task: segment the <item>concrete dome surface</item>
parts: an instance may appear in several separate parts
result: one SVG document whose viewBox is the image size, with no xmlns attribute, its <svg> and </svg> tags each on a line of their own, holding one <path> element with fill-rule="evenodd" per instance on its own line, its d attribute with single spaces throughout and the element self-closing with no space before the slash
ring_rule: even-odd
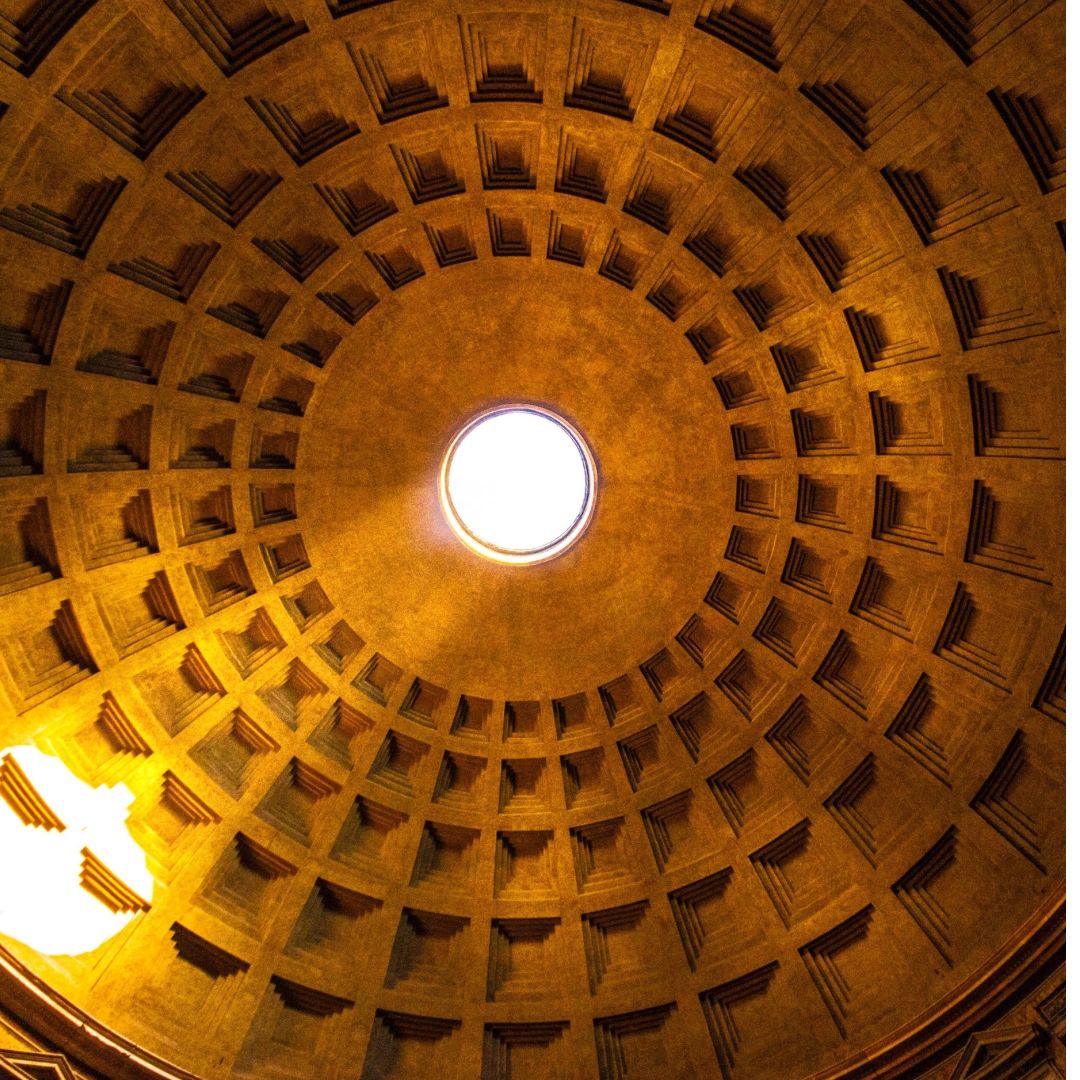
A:
<svg viewBox="0 0 1080 1080">
<path fill-rule="evenodd" d="M 0 1076 L 326 1080 L 609 1080 L 1044 1079 L 1063 1076 L 1065 699 L 1064 0 L 0 0 L 0 825 L 20 839 L 0 854 L 3 878 L 57 901 L 0 924 Z M 595 466 L 595 502 L 582 535 L 556 557 L 526 567 L 480 557 L 455 535 L 440 504 L 439 471 L 453 436 L 483 411 L 507 405 L 548 409 L 579 433 Z M 65 776 L 114 810 L 113 845 L 59 804 Z M 69 898 L 100 906 L 108 936 L 71 956 L 62 911 Z M 108 854 L 135 842 L 147 865 L 135 878 Z M 70 854 L 62 874 L 27 855 L 38 842 Z"/>
</svg>

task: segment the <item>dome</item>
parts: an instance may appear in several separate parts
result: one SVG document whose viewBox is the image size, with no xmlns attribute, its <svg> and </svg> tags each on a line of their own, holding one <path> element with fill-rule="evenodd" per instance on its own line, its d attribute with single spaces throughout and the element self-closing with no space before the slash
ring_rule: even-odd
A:
<svg viewBox="0 0 1080 1080">
<path fill-rule="evenodd" d="M 0 839 L 0 1070 L 30 1076 L 371 1080 L 552 1078 L 594 1080 L 1044 1077 L 1063 1067 L 1065 701 L 1064 2 L 1052 0 L 274 0 L 0 0 Z M 564 438 L 584 492 L 542 540 L 473 528 L 452 465 L 479 419 L 528 416 Z M 511 484 L 496 506 L 540 506 L 545 480 L 489 443 L 471 458 Z"/>
</svg>

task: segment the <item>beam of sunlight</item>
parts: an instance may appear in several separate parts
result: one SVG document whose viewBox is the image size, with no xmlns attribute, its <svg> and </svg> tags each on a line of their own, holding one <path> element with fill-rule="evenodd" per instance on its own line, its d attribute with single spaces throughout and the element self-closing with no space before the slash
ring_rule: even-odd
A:
<svg viewBox="0 0 1080 1080">
<path fill-rule="evenodd" d="M 119 932 L 141 911 L 148 909 L 154 883 L 144 853 L 129 833 L 126 822 L 133 797 L 125 787 L 92 787 L 72 775 L 62 762 L 31 746 L 16 746 L 0 752 L 0 844 L 9 872 L 0 875 L 0 931 L 41 953 L 52 955 L 75 955 L 91 951 Z"/>
</svg>

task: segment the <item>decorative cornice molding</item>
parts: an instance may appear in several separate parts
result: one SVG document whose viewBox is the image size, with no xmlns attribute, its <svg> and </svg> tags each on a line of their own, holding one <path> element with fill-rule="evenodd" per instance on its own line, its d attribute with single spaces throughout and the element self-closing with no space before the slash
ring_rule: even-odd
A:
<svg viewBox="0 0 1080 1080">
<path fill-rule="evenodd" d="M 196 1075 L 179 1068 L 149 1052 L 97 1021 L 48 985 L 7 949 L 0 945 L 0 1003 L 39 1039 L 67 1055 L 80 1066 L 85 1066 L 109 1080 L 200 1080 Z"/>
<path fill-rule="evenodd" d="M 916 1070 L 942 1060 L 961 1049 L 965 1040 L 973 1033 L 993 1025 L 1002 1014 L 1020 1002 L 1054 967 L 1064 963 L 1065 933 L 1065 891 L 1060 885 L 1035 913 L 984 965 L 958 986 L 950 996 L 903 1027 L 839 1065 L 817 1073 L 806 1080 L 901 1080 L 919 1075 Z"/>
</svg>

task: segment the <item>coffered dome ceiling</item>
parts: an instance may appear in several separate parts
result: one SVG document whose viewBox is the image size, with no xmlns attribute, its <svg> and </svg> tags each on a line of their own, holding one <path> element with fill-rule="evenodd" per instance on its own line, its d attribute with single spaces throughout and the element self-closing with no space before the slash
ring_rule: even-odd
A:
<svg viewBox="0 0 1080 1080">
<path fill-rule="evenodd" d="M 35 744 L 89 785 L 125 785 L 134 796 L 127 822 L 156 879 L 149 897 L 99 859 L 82 865 L 82 889 L 134 919 L 90 953 L 47 957 L 0 930 L 6 1003 L 108 1076 L 511 1078 L 912 1076 L 955 1053 L 1018 972 L 1036 971 L 1062 920 L 1064 853 L 1064 4 L 1038 0 L 637 0 L 280 0 L 0 0 L 0 703 L 4 747 Z M 438 509 L 437 469 L 452 434 L 482 409 L 511 400 L 541 404 L 569 418 L 596 455 L 599 499 L 587 534 L 563 557 L 526 569 L 481 560 L 456 539 Z M 48 832 L 49 808 L 10 755 L 0 767 L 0 793 L 28 826 Z M 3 865 L 33 888 L 35 865 Z"/>
</svg>

